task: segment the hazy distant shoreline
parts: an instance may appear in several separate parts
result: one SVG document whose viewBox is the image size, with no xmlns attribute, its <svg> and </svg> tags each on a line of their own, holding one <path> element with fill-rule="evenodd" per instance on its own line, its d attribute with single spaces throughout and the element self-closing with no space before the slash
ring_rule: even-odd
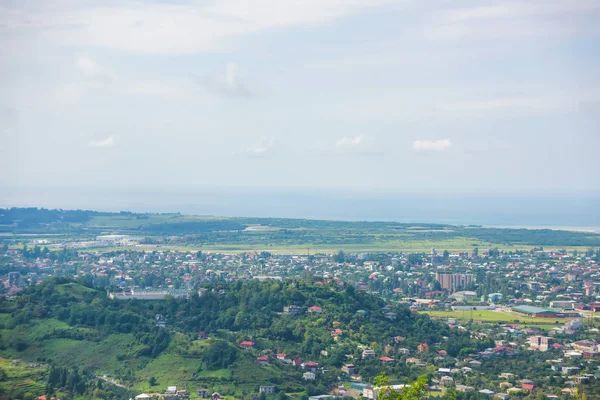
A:
<svg viewBox="0 0 600 400">
<path fill-rule="evenodd" d="M 232 217 L 262 217 L 353 221 L 384 221 L 410 223 L 430 223 L 454 225 L 474 225 L 509 228 L 523 227 L 591 232 L 600 232 L 600 195 L 575 193 L 555 195 L 471 195 L 435 193 L 429 194 L 414 194 L 384 193 L 366 190 L 362 191 L 287 189 L 283 190 L 254 188 L 226 189 L 213 188 L 207 189 L 172 190 L 156 188 L 149 190 L 110 190 L 98 188 L 14 188 L 0 187 L 0 207 L 36 207 L 106 211 L 123 211 L 159 213 L 175 213 Z"/>
<path fill-rule="evenodd" d="M 579 232 L 583 232 L 596 233 L 600 234 L 600 227 L 582 226 L 548 226 L 540 225 L 536 226 L 530 225 L 510 225 L 506 226 L 502 225 L 482 225 L 485 227 L 491 228 L 514 229 L 546 229 L 566 231 Z"/>
</svg>

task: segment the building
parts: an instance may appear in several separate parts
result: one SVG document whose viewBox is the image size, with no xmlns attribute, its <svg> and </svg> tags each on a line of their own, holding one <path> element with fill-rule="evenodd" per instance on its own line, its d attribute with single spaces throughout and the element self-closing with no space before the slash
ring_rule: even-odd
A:
<svg viewBox="0 0 600 400">
<path fill-rule="evenodd" d="M 302 313 L 302 311 L 301 307 L 294 305 L 284 306 L 284 314 L 289 315 L 298 315 Z"/>
<path fill-rule="evenodd" d="M 553 308 L 567 309 L 571 310 L 575 308 L 576 302 L 571 300 L 567 300 L 569 301 L 551 301 L 550 303 L 550 307 Z"/>
<path fill-rule="evenodd" d="M 441 287 L 446 290 L 452 292 L 456 291 L 459 288 L 465 288 L 469 286 L 473 283 L 473 275 L 464 273 L 454 273 L 446 271 L 438 271 L 436 275 L 436 279 L 440 284 Z"/>
<path fill-rule="evenodd" d="M 522 314 L 527 315 L 531 317 L 544 318 L 560 318 L 577 317 L 580 315 L 575 312 L 562 312 L 554 310 L 541 308 L 533 306 L 522 305 L 524 306 L 520 306 L 512 308 L 513 311 Z"/>
<path fill-rule="evenodd" d="M 344 364 L 341 369 L 342 371 L 346 373 L 350 376 L 354 374 L 355 372 L 355 365 L 353 364 Z"/>
<path fill-rule="evenodd" d="M 372 358 L 376 356 L 376 354 L 374 350 L 370 349 L 364 349 L 362 353 L 362 359 Z"/>
<path fill-rule="evenodd" d="M 259 366 L 264 366 L 268 364 L 269 360 L 268 356 L 262 355 L 264 356 L 261 356 L 257 357 L 256 361 Z"/>
<path fill-rule="evenodd" d="M 129 299 L 148 300 L 165 300 L 169 296 L 176 298 L 189 298 L 192 291 L 188 289 L 139 289 L 133 288 L 129 291 L 118 293 L 114 293 L 108 292 L 108 297 L 113 300 L 125 300 Z"/>
<path fill-rule="evenodd" d="M 552 338 L 543 336 L 530 336 L 528 339 L 529 345 L 532 350 L 545 351 L 547 351 L 552 348 Z"/>
<path fill-rule="evenodd" d="M 315 380 L 316 378 L 316 377 L 315 373 L 311 372 L 305 372 L 303 375 L 303 379 L 306 380 Z"/>
<path fill-rule="evenodd" d="M 322 313 L 322 307 L 318 306 L 312 306 L 308 308 L 308 312 L 311 313 Z"/>
<path fill-rule="evenodd" d="M 429 352 L 429 348 L 428 344 L 424 343 L 418 345 L 417 349 L 419 353 L 427 353 Z"/>
<path fill-rule="evenodd" d="M 492 293 L 488 295 L 488 298 L 490 302 L 495 303 L 500 302 L 498 301 L 502 300 L 503 296 L 501 293 Z"/>
<path fill-rule="evenodd" d="M 259 393 L 270 394 L 274 394 L 275 392 L 275 387 L 273 386 L 260 386 L 259 389 Z"/>
</svg>

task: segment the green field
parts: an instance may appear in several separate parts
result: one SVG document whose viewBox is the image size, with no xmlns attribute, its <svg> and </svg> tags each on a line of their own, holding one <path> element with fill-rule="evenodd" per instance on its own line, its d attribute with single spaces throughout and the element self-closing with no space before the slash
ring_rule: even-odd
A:
<svg viewBox="0 0 600 400">
<path fill-rule="evenodd" d="M 455 318 L 462 321 L 470 321 L 468 320 L 487 322 L 498 323 L 516 323 L 527 326 L 535 326 L 544 329 L 548 329 L 559 326 L 560 326 L 570 320 L 565 318 L 554 319 L 527 317 L 517 313 L 502 311 L 493 311 L 489 310 L 475 311 L 465 311 L 457 310 L 455 311 L 422 311 L 422 313 L 438 318 Z"/>
<path fill-rule="evenodd" d="M 139 251 L 165 250 L 180 251 L 198 251 L 228 254 L 238 254 L 242 253 L 267 251 L 273 254 L 314 254 L 318 253 L 325 254 L 334 254 L 341 250 L 347 253 L 371 253 L 406 252 L 429 253 L 432 248 L 448 250 L 450 252 L 471 252 L 476 246 L 480 249 L 495 248 L 506 251 L 528 251 L 535 247 L 527 245 L 508 245 L 489 243 L 477 243 L 470 239 L 453 239 L 433 241 L 390 241 L 378 244 L 351 244 L 329 245 L 317 245 L 310 243 L 295 245 L 261 244 L 233 245 L 139 245 L 134 248 Z M 97 248 L 81 249 L 93 252 L 122 251 L 129 247 L 109 247 L 107 248 Z M 576 250 L 580 252 L 587 250 L 586 246 L 560 246 L 569 251 Z"/>
</svg>

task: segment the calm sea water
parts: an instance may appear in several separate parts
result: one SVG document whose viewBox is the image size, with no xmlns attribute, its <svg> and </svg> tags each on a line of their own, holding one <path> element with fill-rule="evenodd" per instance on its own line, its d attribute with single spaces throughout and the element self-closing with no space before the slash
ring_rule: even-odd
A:
<svg viewBox="0 0 600 400">
<path fill-rule="evenodd" d="M 67 189 L 51 188 L 40 189 L 22 188 L 0 188 L 0 206 L 31 206 L 70 209 L 78 208 L 110 211 L 161 212 L 176 212 L 207 215 L 305 218 L 339 220 L 369 220 L 510 226 L 600 227 L 600 195 L 585 194 L 517 195 L 493 195 L 415 194 L 297 189 L 276 190 L 272 189 L 205 189 L 201 190 L 181 189 L 136 189 L 102 190 L 95 188 L 71 188 Z"/>
</svg>

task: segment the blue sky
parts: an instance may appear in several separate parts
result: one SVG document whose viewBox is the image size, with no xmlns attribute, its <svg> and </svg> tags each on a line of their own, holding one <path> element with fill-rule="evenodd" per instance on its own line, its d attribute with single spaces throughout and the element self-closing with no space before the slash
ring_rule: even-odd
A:
<svg viewBox="0 0 600 400">
<path fill-rule="evenodd" d="M 68 0 L 23 2 L 0 0 L 0 170 L 1 186 L 133 188 L 157 185 L 174 188 L 237 187 L 277 187 L 347 189 L 362 191 L 469 193 L 507 193 L 597 191 L 600 178 L 600 24 L 600 2 L 592 0 L 501 1 L 381 0 L 288 0 L 114 1 Z"/>
</svg>

